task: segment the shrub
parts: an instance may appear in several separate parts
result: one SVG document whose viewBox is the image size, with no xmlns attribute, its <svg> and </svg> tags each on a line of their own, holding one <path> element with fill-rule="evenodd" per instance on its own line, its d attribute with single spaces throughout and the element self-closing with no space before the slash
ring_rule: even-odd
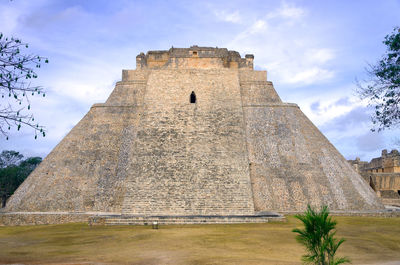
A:
<svg viewBox="0 0 400 265">
<path fill-rule="evenodd" d="M 295 237 L 297 241 L 305 246 L 308 253 L 302 257 L 304 263 L 307 264 L 330 265 L 335 265 L 339 264 L 350 263 L 350 260 L 346 257 L 339 258 L 335 257 L 337 251 L 339 247 L 346 239 L 337 239 L 334 237 L 336 233 L 335 229 L 337 222 L 329 216 L 329 211 L 327 206 L 323 206 L 320 211 L 315 211 L 309 204 L 306 211 L 304 214 L 294 216 L 303 223 L 305 229 L 293 229 L 292 231 L 299 234 Z"/>
</svg>

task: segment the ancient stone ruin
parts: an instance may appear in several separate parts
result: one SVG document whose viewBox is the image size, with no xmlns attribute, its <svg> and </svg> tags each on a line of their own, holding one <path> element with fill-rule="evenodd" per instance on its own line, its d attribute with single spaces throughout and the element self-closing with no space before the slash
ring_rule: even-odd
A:
<svg viewBox="0 0 400 265">
<path fill-rule="evenodd" d="M 93 105 L 88 113 L 54 149 L 20 187 L 9 200 L 3 214 L 3 224 L 7 213 L 11 223 L 44 223 L 72 221 L 94 216 L 92 220 L 106 221 L 127 218 L 133 223 L 147 222 L 150 217 L 179 222 L 242 222 L 264 220 L 270 211 L 282 213 L 304 211 L 308 203 L 315 206 L 328 205 L 332 211 L 372 211 L 382 209 L 382 205 L 371 188 L 345 159 L 302 112 L 296 104 L 282 102 L 271 82 L 267 80 L 267 71 L 253 71 L 253 55 L 246 55 L 243 59 L 238 52 L 220 48 L 193 46 L 189 48 L 174 48 L 164 51 L 150 51 L 146 54 L 140 53 L 136 59 L 136 70 L 123 70 L 122 77 L 105 103 Z"/>
<path fill-rule="evenodd" d="M 358 157 L 354 160 L 349 160 L 356 170 L 372 188 L 382 200 L 385 205 L 395 205 L 400 207 L 400 155 L 399 151 L 395 149 L 390 152 L 386 150 L 382 150 L 381 157 L 373 158 L 370 162 L 362 161 Z"/>
</svg>

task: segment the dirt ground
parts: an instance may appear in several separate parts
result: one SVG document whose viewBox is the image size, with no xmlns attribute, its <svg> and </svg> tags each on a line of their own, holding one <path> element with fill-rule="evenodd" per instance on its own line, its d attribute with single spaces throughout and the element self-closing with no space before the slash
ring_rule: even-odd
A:
<svg viewBox="0 0 400 265">
<path fill-rule="evenodd" d="M 248 264 L 301 264 L 301 256 L 304 252 L 304 248 L 296 242 L 295 235 L 291 230 L 302 225 L 293 217 L 288 217 L 288 223 L 245 224 L 233 225 L 179 225 L 160 226 L 159 230 L 154 230 L 149 226 L 103 226 L 91 227 L 86 224 L 74 224 L 10 227 L 0 227 L 0 264 L 95 264 L 99 265 L 108 264 Z M 346 242 L 340 247 L 338 255 L 350 257 L 353 264 L 380 264 L 391 265 L 400 264 L 400 218 L 346 217 L 334 217 L 338 221 L 337 236 L 346 238 Z"/>
</svg>

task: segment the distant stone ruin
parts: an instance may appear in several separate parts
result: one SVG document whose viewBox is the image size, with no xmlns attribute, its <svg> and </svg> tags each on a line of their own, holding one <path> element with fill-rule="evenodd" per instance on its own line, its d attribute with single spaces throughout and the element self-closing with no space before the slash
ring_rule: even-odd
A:
<svg viewBox="0 0 400 265">
<path fill-rule="evenodd" d="M 398 150 L 394 149 L 389 153 L 385 148 L 382 152 L 381 157 L 373 158 L 370 162 L 362 161 L 358 158 L 349 161 L 354 167 L 357 171 L 369 184 L 376 192 L 379 197 L 381 197 L 384 203 L 390 205 L 396 205 L 400 206 L 400 154 Z"/>
<path fill-rule="evenodd" d="M 139 54 L 136 59 L 136 70 L 122 70 L 122 78 L 105 103 L 93 105 L 88 113 L 53 150 L 19 188 L 9 200 L 0 221 L 10 224 L 21 223 L 52 223 L 82 220 L 91 215 L 91 222 L 120 223 L 146 223 L 154 219 L 168 223 L 240 222 L 267 221 L 272 212 L 286 213 L 304 211 L 309 203 L 315 206 L 328 205 L 332 211 L 379 211 L 384 207 L 371 188 L 356 171 L 300 110 L 296 104 L 282 102 L 271 82 L 267 80 L 267 71 L 253 71 L 254 55 L 245 55 L 243 59 L 239 53 L 222 48 L 192 46 L 188 48 L 176 48 Z"/>
</svg>

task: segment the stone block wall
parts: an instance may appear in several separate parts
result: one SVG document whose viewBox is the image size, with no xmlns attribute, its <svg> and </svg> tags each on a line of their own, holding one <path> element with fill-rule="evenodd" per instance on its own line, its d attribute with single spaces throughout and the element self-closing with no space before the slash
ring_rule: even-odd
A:
<svg viewBox="0 0 400 265">
<path fill-rule="evenodd" d="M 8 226 L 31 225 L 39 225 L 56 224 L 75 223 L 80 222 L 84 223 L 88 222 L 89 217 L 93 216 L 93 218 L 98 217 L 88 213 L 83 213 L 61 212 L 43 212 L 39 213 L 35 212 L 13 212 L 11 213 L 0 213 L 0 226 Z"/>
<path fill-rule="evenodd" d="M 348 160 L 349 163 L 358 171 L 365 180 L 374 190 L 378 196 L 378 197 L 382 198 L 384 204 L 393 205 L 400 205 L 400 156 L 398 150 L 394 149 L 389 153 L 385 148 L 382 152 L 381 157 L 373 158 L 370 162 L 362 161 L 358 158 L 354 160 Z M 397 200 L 396 204 L 393 200 Z"/>
<path fill-rule="evenodd" d="M 241 58 L 240 54 L 235 51 L 229 51 L 225 48 L 191 46 L 190 48 L 172 48 L 168 50 L 149 51 L 147 54 L 141 53 L 136 57 L 136 68 L 139 69 L 186 69 L 218 69 L 222 68 L 239 69 L 244 69 L 253 70 L 253 64 L 254 56 L 250 54 L 245 55 L 245 58 Z"/>
<path fill-rule="evenodd" d="M 384 198 L 400 199 L 400 173 L 373 173 L 365 172 L 361 174 L 361 175 L 370 186 L 377 191 L 378 196 Z"/>
<path fill-rule="evenodd" d="M 255 211 L 261 211 L 272 209 L 279 211 L 303 211 L 309 203 L 316 206 L 328 205 L 331 210 L 370 210 L 382 207 L 372 190 L 364 182 L 355 171 L 339 153 L 319 131 L 304 115 L 297 106 L 280 103 L 262 106 L 253 106 L 244 108 L 246 123 L 249 158 L 251 165 L 250 175 L 252 183 Z"/>
<path fill-rule="evenodd" d="M 274 89 L 271 82 L 261 81 L 242 81 L 241 79 L 240 83 L 242 99 L 242 103 L 246 108 L 246 106 L 257 105 L 257 106 L 273 102 L 281 102 L 280 98 Z"/>
<path fill-rule="evenodd" d="M 153 70 L 149 76 L 144 102 L 144 111 L 138 126 L 137 139 L 130 147 L 131 161 L 127 168 L 129 175 L 123 210 L 124 214 L 154 214 L 165 215 L 178 214 L 182 215 L 201 214 L 215 215 L 222 214 L 250 214 L 254 212 L 248 168 L 240 90 L 237 71 L 226 69 L 202 70 L 185 70 Z M 193 91 L 196 95 L 196 103 L 190 103 L 190 95 Z"/>
<path fill-rule="evenodd" d="M 119 156 L 124 147 L 121 145 L 127 124 L 134 124 L 139 115 L 138 108 L 129 106 L 116 106 L 100 104 L 96 104 L 72 130 L 52 151 L 7 202 L 6 211 L 103 211 L 110 212 L 121 211 L 124 189 L 124 179 L 117 173 Z"/>
</svg>

